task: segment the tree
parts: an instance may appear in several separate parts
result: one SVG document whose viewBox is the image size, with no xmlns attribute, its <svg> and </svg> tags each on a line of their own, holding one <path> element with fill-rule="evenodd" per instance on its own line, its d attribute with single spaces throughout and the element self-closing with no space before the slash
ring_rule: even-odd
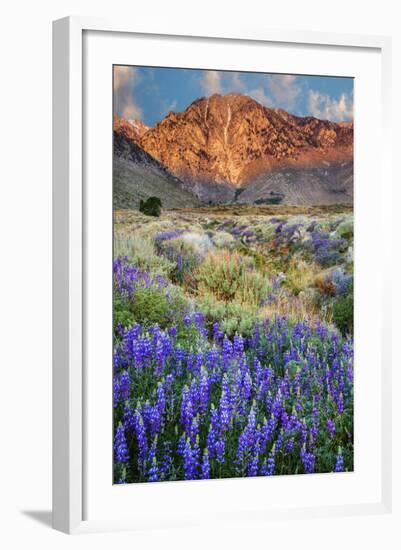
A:
<svg viewBox="0 0 401 550">
<path fill-rule="evenodd" d="M 146 201 L 140 200 L 139 210 L 146 215 L 151 216 L 159 217 L 161 213 L 162 203 L 160 198 L 152 196 L 147 199 Z"/>
</svg>

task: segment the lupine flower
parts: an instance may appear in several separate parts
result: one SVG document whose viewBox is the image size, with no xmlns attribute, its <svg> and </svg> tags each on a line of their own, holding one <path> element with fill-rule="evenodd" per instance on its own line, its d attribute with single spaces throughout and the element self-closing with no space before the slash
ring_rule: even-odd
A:
<svg viewBox="0 0 401 550">
<path fill-rule="evenodd" d="M 314 470 L 315 458 L 314 454 L 306 451 L 305 446 L 303 446 L 300 454 L 302 462 L 304 467 L 305 473 L 313 473 Z"/>
<path fill-rule="evenodd" d="M 338 453 L 336 457 L 335 472 L 343 472 L 344 470 L 344 459 L 341 450 L 341 448 L 339 448 Z"/>
<path fill-rule="evenodd" d="M 284 318 L 278 317 L 257 322 L 246 339 L 238 335 L 231 339 L 223 333 L 218 323 L 213 326 L 213 334 L 207 334 L 203 314 L 189 312 L 183 318 L 184 332 L 188 327 L 188 343 L 174 326 L 165 329 L 155 326 L 116 327 L 115 334 L 113 397 L 115 412 L 114 452 L 116 468 L 115 481 L 121 482 L 208 478 L 212 474 L 226 477 L 282 474 L 297 471 L 311 472 L 349 469 L 346 453 L 332 451 L 332 438 L 352 451 L 352 419 L 353 353 L 352 337 L 344 337 L 320 323 L 313 324 L 307 320 L 294 324 Z M 153 285 L 166 290 L 165 280 L 143 273 L 125 259 L 115 262 L 115 292 L 120 293 L 122 299 L 134 299 L 138 287 Z M 334 419 L 340 414 L 342 430 L 336 433 Z M 281 235 L 287 231 L 285 223 L 281 229 Z M 159 441 L 156 455 L 155 440 Z M 320 445 L 327 445 L 321 453 Z"/>
<path fill-rule="evenodd" d="M 129 454 L 127 444 L 123 427 L 121 423 L 119 423 L 116 433 L 114 441 L 114 451 L 115 461 L 118 463 L 124 464 L 128 463 L 129 459 Z"/>
<path fill-rule="evenodd" d="M 273 475 L 274 473 L 275 467 L 275 463 L 274 452 L 271 452 L 267 460 L 267 466 L 266 475 L 269 476 Z"/>
<path fill-rule="evenodd" d="M 326 423 L 327 429 L 329 433 L 331 439 L 333 438 L 336 430 L 334 421 L 330 419 L 328 419 Z"/>
<path fill-rule="evenodd" d="M 202 460 L 201 477 L 203 479 L 209 479 L 210 477 L 210 465 L 208 451 L 209 450 L 205 449 Z"/>
</svg>

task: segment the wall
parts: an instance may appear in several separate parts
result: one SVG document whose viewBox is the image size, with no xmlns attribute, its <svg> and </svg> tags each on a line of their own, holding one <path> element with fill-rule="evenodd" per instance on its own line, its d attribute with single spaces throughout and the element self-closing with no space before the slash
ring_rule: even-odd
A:
<svg viewBox="0 0 401 550">
<path fill-rule="evenodd" d="M 2 454 L 1 516 L 3 527 L 0 533 L 0 540 L 8 538 L 4 548 L 20 548 L 32 543 L 43 548 L 83 548 L 92 543 L 100 549 L 115 544 L 148 548 L 170 547 L 200 548 L 268 546 L 312 548 L 395 547 L 389 542 L 396 534 L 394 517 L 378 517 L 284 523 L 272 522 L 267 526 L 242 526 L 209 530 L 172 530 L 168 532 L 85 536 L 69 538 L 49 529 L 51 498 L 51 342 L 50 338 L 51 244 L 51 20 L 70 14 L 125 17 L 164 21 L 168 32 L 168 20 L 194 20 L 207 26 L 210 18 L 234 28 L 242 25 L 262 27 L 393 35 L 394 45 L 394 129 L 400 126 L 400 88 L 401 40 L 396 1 L 383 0 L 379 3 L 313 0 L 276 2 L 248 0 L 244 3 L 210 0 L 180 2 L 176 0 L 136 3 L 132 0 L 57 0 L 38 0 L 34 2 L 16 0 L 3 5 L 1 39 L 2 72 L 1 101 L 1 232 L 2 238 L 1 300 L 2 322 L 1 370 L 5 378 L 1 386 Z M 400 278 L 399 265 L 394 265 L 394 281 Z M 398 440 L 395 457 L 399 457 Z M 400 198 L 398 188 L 394 199 Z M 400 297 L 396 288 L 395 300 Z"/>
</svg>

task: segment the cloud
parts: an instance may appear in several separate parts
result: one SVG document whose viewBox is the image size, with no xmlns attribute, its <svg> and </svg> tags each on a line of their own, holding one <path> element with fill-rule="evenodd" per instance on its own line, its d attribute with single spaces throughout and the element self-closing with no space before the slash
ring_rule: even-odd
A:
<svg viewBox="0 0 401 550">
<path fill-rule="evenodd" d="M 235 72 L 230 75 L 231 76 L 230 80 L 231 88 L 234 91 L 239 92 L 243 92 L 245 91 L 247 87 L 245 83 L 243 81 L 241 77 L 241 73 Z"/>
<path fill-rule="evenodd" d="M 310 113 L 314 116 L 321 119 L 336 121 L 343 121 L 353 119 L 353 96 L 346 93 L 342 93 L 338 100 L 334 99 L 328 95 L 320 93 L 319 91 L 309 90 L 308 105 Z"/>
<path fill-rule="evenodd" d="M 176 109 L 177 105 L 177 100 L 174 99 L 167 107 L 167 112 L 174 111 Z"/>
<path fill-rule="evenodd" d="M 294 75 L 271 75 L 268 80 L 268 89 L 279 106 L 289 109 L 293 109 L 296 101 L 301 92 L 301 87 L 299 84 L 298 77 Z"/>
<path fill-rule="evenodd" d="M 246 92 L 246 95 L 248 95 L 264 106 L 266 107 L 270 107 L 270 109 L 273 105 L 272 98 L 268 95 L 267 95 L 263 87 L 260 87 L 253 89 Z"/>
<path fill-rule="evenodd" d="M 163 117 L 167 116 L 168 113 L 175 110 L 177 106 L 177 101 L 178 100 L 174 99 L 170 102 L 166 101 L 162 101 L 162 104 L 160 116 L 163 118 Z"/>
<path fill-rule="evenodd" d="M 218 71 L 208 70 L 210 71 L 205 71 L 201 81 L 201 86 L 208 96 L 216 93 L 221 93 L 222 91 L 221 75 Z"/>
<path fill-rule="evenodd" d="M 140 79 L 139 73 L 134 67 L 124 66 L 116 66 L 114 69 L 114 94 L 115 112 L 119 115 L 126 119 L 142 119 L 142 111 L 135 101 L 134 94 L 134 90 Z"/>
</svg>

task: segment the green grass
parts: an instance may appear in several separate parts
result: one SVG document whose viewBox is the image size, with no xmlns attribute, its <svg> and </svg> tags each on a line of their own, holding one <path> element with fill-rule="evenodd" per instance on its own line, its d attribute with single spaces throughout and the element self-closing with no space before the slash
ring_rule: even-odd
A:
<svg viewBox="0 0 401 550">
<path fill-rule="evenodd" d="M 160 218 L 150 218 L 135 210 L 118 210 L 114 212 L 114 254 L 128 257 L 136 266 L 152 275 L 160 275 L 167 279 L 180 297 L 180 310 L 202 309 L 209 327 L 219 320 L 228 334 L 246 333 L 257 319 L 278 314 L 296 320 L 317 319 L 327 324 L 333 324 L 344 333 L 352 331 L 352 292 L 345 296 L 336 295 L 335 289 L 328 280 L 328 275 L 336 266 L 326 268 L 315 261 L 307 242 L 311 235 L 306 230 L 313 222 L 318 230 L 347 241 L 341 258 L 343 271 L 352 274 L 353 225 L 351 207 L 338 205 L 293 207 L 286 205 L 240 206 L 236 205 L 163 210 Z M 162 297 L 145 295 L 139 300 L 135 311 L 129 311 L 139 321 L 147 316 L 162 326 L 167 325 L 167 307 Z M 275 230 L 280 220 L 289 226 L 300 224 L 301 228 L 295 240 L 279 240 Z M 181 230 L 181 235 L 173 239 L 155 242 L 156 234 Z M 272 218 L 278 221 L 270 224 Z"/>
</svg>

